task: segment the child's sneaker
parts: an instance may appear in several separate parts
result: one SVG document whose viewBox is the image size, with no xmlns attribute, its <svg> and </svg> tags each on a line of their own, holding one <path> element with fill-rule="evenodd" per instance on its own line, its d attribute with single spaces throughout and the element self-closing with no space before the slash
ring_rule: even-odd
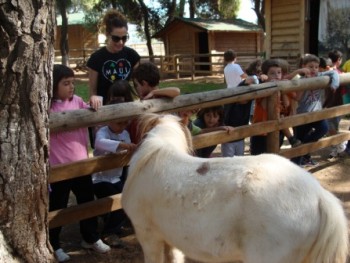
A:
<svg viewBox="0 0 350 263">
<path fill-rule="evenodd" d="M 290 138 L 289 137 L 289 142 L 290 144 L 293 148 L 298 146 L 302 144 L 302 142 L 298 139 L 293 136 Z"/>
<path fill-rule="evenodd" d="M 70 256 L 66 253 L 64 251 L 62 248 L 57 249 L 54 253 L 56 258 L 58 262 L 65 262 L 70 260 Z"/>
<path fill-rule="evenodd" d="M 337 153 L 339 154 L 345 150 L 346 148 L 346 143 L 348 142 L 343 142 L 341 143 L 337 145 L 336 144 Z"/>
<path fill-rule="evenodd" d="M 300 165 L 303 167 L 317 166 L 319 164 L 313 160 L 314 159 L 302 157 Z"/>
<path fill-rule="evenodd" d="M 120 248 L 126 247 L 125 246 L 124 242 L 116 235 L 114 234 L 110 234 L 103 237 L 103 242 L 111 247 Z"/>
<path fill-rule="evenodd" d="M 81 243 L 81 246 L 84 248 L 88 249 L 92 249 L 97 252 L 100 253 L 106 253 L 110 251 L 111 250 L 110 246 L 109 246 L 106 244 L 100 239 L 99 240 L 92 244 L 88 243 L 87 242 L 83 240 Z"/>
<path fill-rule="evenodd" d="M 328 157 L 329 160 L 332 160 L 338 157 L 338 153 L 337 146 L 331 146 L 331 150 Z"/>
</svg>

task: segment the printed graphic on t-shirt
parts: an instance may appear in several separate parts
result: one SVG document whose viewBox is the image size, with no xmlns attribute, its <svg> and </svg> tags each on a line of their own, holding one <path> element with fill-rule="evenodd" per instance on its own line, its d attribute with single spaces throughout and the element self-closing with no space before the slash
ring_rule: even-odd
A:
<svg viewBox="0 0 350 263">
<path fill-rule="evenodd" d="M 124 59 L 120 59 L 116 61 L 110 60 L 109 60 L 105 62 L 102 68 L 102 72 L 105 78 L 109 80 L 112 84 L 115 80 L 119 79 L 123 80 L 127 78 L 131 71 L 131 64 L 128 60 Z"/>
<path fill-rule="evenodd" d="M 316 91 L 311 90 L 311 92 L 310 90 L 308 96 L 307 94 L 306 103 L 304 104 L 308 105 L 313 103 L 319 100 L 320 98 L 320 93 Z"/>
</svg>

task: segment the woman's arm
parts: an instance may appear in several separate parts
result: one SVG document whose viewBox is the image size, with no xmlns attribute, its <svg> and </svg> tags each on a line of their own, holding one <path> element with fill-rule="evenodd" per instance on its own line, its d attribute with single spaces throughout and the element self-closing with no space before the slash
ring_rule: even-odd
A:
<svg viewBox="0 0 350 263">
<path fill-rule="evenodd" d="M 97 95 L 97 88 L 98 76 L 98 72 L 90 68 L 88 68 L 89 84 L 90 105 L 93 109 L 97 110 L 101 105 L 102 107 L 102 103 L 100 99 Z"/>
<path fill-rule="evenodd" d="M 179 95 L 180 95 L 180 89 L 175 87 L 170 87 L 166 88 L 158 89 L 153 90 L 143 98 L 144 100 L 154 98 L 164 97 L 173 98 Z"/>
</svg>

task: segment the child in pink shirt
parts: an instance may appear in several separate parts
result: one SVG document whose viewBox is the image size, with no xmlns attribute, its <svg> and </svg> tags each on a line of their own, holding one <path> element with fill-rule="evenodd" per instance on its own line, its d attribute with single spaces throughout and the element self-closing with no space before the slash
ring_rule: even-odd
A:
<svg viewBox="0 0 350 263">
<path fill-rule="evenodd" d="M 54 165 L 72 162 L 88 158 L 88 146 L 87 128 L 80 128 L 78 129 L 60 132 L 50 132 L 50 150 L 49 161 L 51 166 Z M 63 65 L 54 65 L 53 76 L 53 98 L 51 102 L 50 112 L 58 112 L 88 108 L 89 107 L 82 99 L 74 94 L 74 74 L 73 70 Z M 91 174 L 79 177 L 61 181 L 51 184 L 51 190 L 49 198 L 49 211 L 66 208 L 68 203 L 70 191 L 74 193 L 78 204 L 89 202 L 94 200 L 94 194 Z M 83 240 L 81 244 L 82 247 L 92 249 L 100 253 L 105 253 L 109 251 L 110 247 L 104 243 L 99 237 L 97 229 L 98 225 L 97 218 L 93 217 L 80 221 L 80 230 Z M 70 256 L 61 248 L 59 238 L 61 227 L 57 227 L 49 230 L 49 238 L 56 257 L 59 262 L 64 262 L 69 260 Z"/>
</svg>

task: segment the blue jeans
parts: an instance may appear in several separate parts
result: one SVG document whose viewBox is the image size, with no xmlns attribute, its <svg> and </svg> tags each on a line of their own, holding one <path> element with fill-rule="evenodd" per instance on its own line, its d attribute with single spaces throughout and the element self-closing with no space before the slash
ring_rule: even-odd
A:
<svg viewBox="0 0 350 263">
<path fill-rule="evenodd" d="M 294 128 L 295 136 L 298 139 L 303 143 L 315 142 L 317 141 L 325 135 L 327 134 L 329 127 L 328 129 L 328 124 L 326 120 L 321 120 L 319 121 L 302 125 L 298 126 Z M 291 160 L 297 164 L 300 164 L 301 158 L 301 156 L 293 158 Z"/>
</svg>

